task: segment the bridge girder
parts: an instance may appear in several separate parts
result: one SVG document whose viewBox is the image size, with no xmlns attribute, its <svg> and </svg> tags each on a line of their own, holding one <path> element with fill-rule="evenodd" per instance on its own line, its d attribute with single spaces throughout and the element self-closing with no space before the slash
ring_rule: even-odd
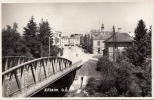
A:
<svg viewBox="0 0 154 100">
<path fill-rule="evenodd" d="M 7 70 L 2 73 L 3 97 L 8 97 L 25 96 L 23 97 L 29 96 L 34 93 L 51 84 L 58 79 L 62 77 L 75 69 L 80 66 L 81 66 L 82 62 L 83 61 L 79 61 L 73 64 L 72 63 L 71 61 L 64 58 L 58 57 L 43 57 L 45 58 L 40 58 L 28 61 L 17 65 Z"/>
</svg>

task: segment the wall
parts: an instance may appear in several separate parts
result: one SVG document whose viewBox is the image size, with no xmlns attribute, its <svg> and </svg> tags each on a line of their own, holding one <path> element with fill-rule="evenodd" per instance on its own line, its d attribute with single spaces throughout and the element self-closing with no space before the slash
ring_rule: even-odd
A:
<svg viewBox="0 0 154 100">
<path fill-rule="evenodd" d="M 114 46 L 113 42 L 109 42 L 111 43 L 105 43 L 105 47 L 104 56 L 109 56 L 109 58 L 113 57 L 113 46 Z M 126 47 L 131 47 L 132 46 L 132 42 L 118 42 L 117 44 L 118 50 L 119 52 L 124 51 L 122 50 Z M 115 50 L 116 52 L 116 49 Z"/>
<path fill-rule="evenodd" d="M 93 40 L 93 54 L 103 54 L 103 51 L 105 48 L 104 40 Z M 100 45 L 98 45 L 98 41 L 100 41 Z M 98 52 L 98 49 L 100 49 L 100 52 Z"/>
<path fill-rule="evenodd" d="M 61 46 L 69 45 L 69 39 L 67 38 L 62 38 L 61 41 Z"/>
</svg>

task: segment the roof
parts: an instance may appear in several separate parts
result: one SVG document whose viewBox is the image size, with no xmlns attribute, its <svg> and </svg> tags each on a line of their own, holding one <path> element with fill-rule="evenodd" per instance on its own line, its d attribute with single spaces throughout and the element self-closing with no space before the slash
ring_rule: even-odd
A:
<svg viewBox="0 0 154 100">
<path fill-rule="evenodd" d="M 100 34 L 102 32 L 94 32 L 90 33 L 91 35 L 96 36 Z"/>
<path fill-rule="evenodd" d="M 105 40 L 112 36 L 113 35 L 109 32 L 103 32 L 105 33 L 101 33 L 96 36 L 95 36 L 94 40 Z"/>
<path fill-rule="evenodd" d="M 81 39 L 79 38 L 83 35 L 81 34 L 73 34 L 69 37 L 76 39 Z"/>
<path fill-rule="evenodd" d="M 127 33 L 116 33 L 116 36 L 117 42 L 132 42 L 133 40 L 133 38 Z M 109 37 L 105 42 L 113 42 L 113 35 Z"/>
<path fill-rule="evenodd" d="M 80 35 L 75 35 L 74 37 L 75 39 L 79 39 L 80 37 Z"/>
<path fill-rule="evenodd" d="M 68 39 L 70 37 L 66 36 L 63 36 L 60 38 L 64 39 Z"/>
</svg>

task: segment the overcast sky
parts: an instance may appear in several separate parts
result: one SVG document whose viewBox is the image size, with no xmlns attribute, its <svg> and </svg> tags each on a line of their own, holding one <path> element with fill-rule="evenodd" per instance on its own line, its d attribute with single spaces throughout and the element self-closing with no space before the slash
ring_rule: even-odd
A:
<svg viewBox="0 0 154 100">
<path fill-rule="evenodd" d="M 121 32 L 129 32 L 129 31 L 133 33 L 137 25 L 137 23 L 140 19 L 144 20 L 147 26 L 148 29 L 151 24 L 152 26 L 152 14 L 153 10 L 152 5 L 151 3 L 139 3 L 132 2 L 134 3 L 50 3 L 34 4 L 36 3 L 23 4 L 17 3 L 19 4 L 13 3 L 15 4 L 2 4 L 2 28 L 6 28 L 6 25 L 12 25 L 15 20 L 18 24 L 18 30 L 22 35 L 23 31 L 23 27 L 26 26 L 32 15 L 33 17 L 34 15 L 35 20 L 38 25 L 39 21 L 40 23 L 42 18 L 49 21 L 50 26 L 54 29 L 62 32 L 62 35 L 68 35 L 76 33 L 79 33 L 84 34 L 90 32 L 91 29 L 98 29 L 100 24 L 103 22 L 105 29 L 110 31 L 111 30 L 113 25 L 114 25 L 116 29 L 120 27 L 121 29 L 122 27 Z"/>
</svg>

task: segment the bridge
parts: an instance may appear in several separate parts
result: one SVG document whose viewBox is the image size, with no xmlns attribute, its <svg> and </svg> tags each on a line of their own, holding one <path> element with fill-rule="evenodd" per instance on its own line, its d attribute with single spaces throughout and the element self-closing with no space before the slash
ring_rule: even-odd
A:
<svg viewBox="0 0 154 100">
<path fill-rule="evenodd" d="M 75 77 L 76 71 L 82 64 L 82 60 L 76 61 L 78 62 L 73 63 L 69 60 L 61 57 L 45 57 L 36 59 L 32 58 L 22 57 L 5 57 L 3 58 L 2 59 L 2 93 L 3 97 L 29 97 L 34 95 L 43 90 L 44 88 L 48 87 L 57 88 L 59 92 L 60 91 L 65 88 L 69 89 L 70 86 L 73 82 Z M 59 86 L 53 85 L 51 85 L 58 81 Z"/>
</svg>

